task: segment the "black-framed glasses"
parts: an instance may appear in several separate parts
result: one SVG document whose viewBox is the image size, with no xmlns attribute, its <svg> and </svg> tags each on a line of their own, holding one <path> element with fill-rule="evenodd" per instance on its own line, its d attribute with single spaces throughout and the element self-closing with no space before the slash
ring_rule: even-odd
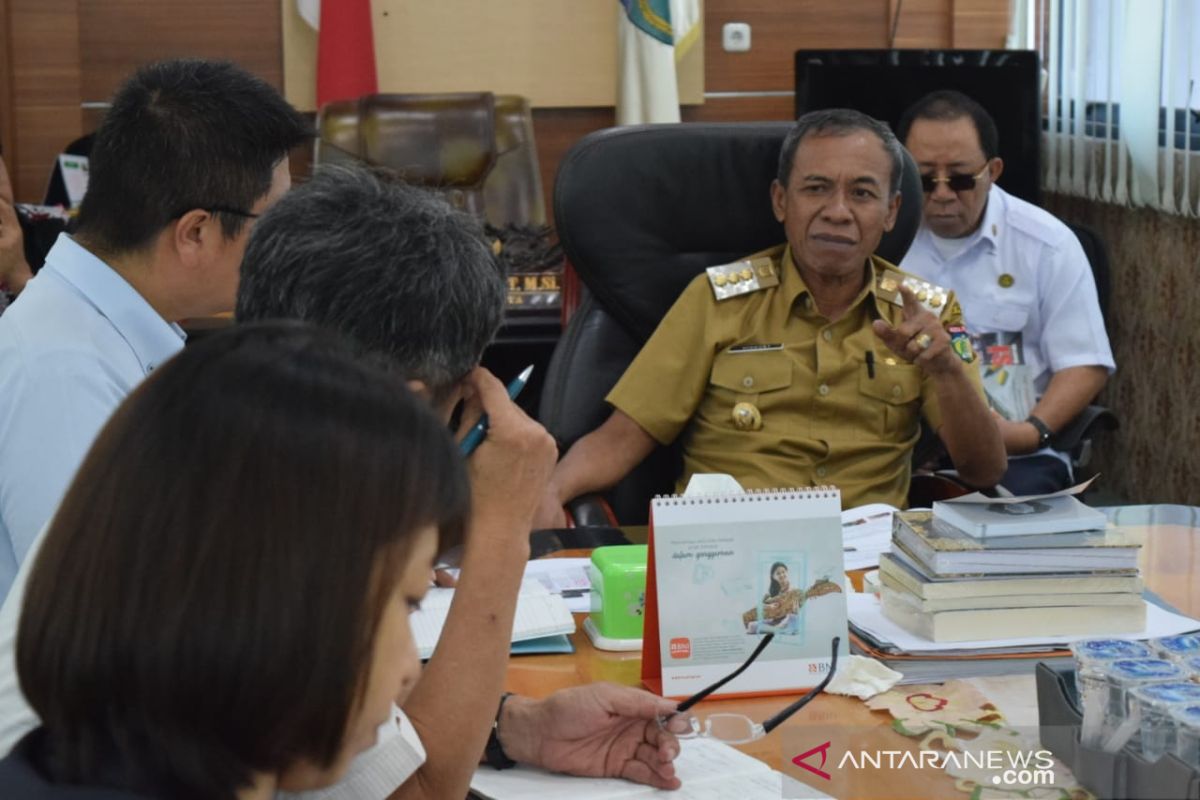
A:
<svg viewBox="0 0 1200 800">
<path fill-rule="evenodd" d="M 920 179 L 924 193 L 931 193 L 935 190 L 938 183 L 945 183 L 949 189 L 955 192 L 963 192 L 973 189 L 978 181 L 988 172 L 990 161 L 985 163 L 982 169 L 975 175 L 952 175 L 940 177 L 936 177 L 931 174 L 921 174 Z"/>
<path fill-rule="evenodd" d="M 679 739 L 712 738 L 731 744 L 742 744 L 754 741 L 765 736 L 820 694 L 831 680 L 836 670 L 840 637 L 833 637 L 831 648 L 831 661 L 829 669 L 822 681 L 799 699 L 761 723 L 757 723 L 745 715 L 736 713 L 715 713 L 700 717 L 689 715 L 685 717 L 690 729 L 682 733 L 673 732 Z M 668 723 L 681 714 L 686 714 L 691 708 L 740 675 L 753 663 L 774 637 L 774 633 L 765 635 L 746 661 L 735 671 L 690 697 L 680 702 L 673 713 L 658 719 L 659 727 L 668 730 Z"/>
<path fill-rule="evenodd" d="M 203 210 L 213 214 L 222 213 L 235 215 L 251 219 L 256 219 L 260 217 L 260 214 L 244 210 L 226 206 L 218 205 L 200 206 L 191 207 L 173 214 L 171 219 L 178 219 L 190 211 L 195 210 Z"/>
</svg>

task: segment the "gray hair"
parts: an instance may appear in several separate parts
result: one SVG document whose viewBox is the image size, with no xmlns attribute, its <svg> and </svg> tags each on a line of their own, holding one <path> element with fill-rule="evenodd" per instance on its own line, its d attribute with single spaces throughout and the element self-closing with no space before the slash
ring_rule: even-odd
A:
<svg viewBox="0 0 1200 800">
<path fill-rule="evenodd" d="M 437 400 L 445 396 L 479 361 L 502 321 L 506 289 L 503 269 L 486 242 L 480 222 L 429 191 L 407 186 L 387 172 L 351 166 L 325 166 L 308 182 L 287 194 L 255 225 L 242 264 L 236 312 L 238 320 L 300 319 L 339 331 L 364 350 L 382 357 L 405 378 L 422 380 Z"/>
<path fill-rule="evenodd" d="M 904 154 L 902 145 L 886 123 L 853 109 L 827 109 L 807 112 L 799 117 L 784 139 L 780 152 L 777 178 L 781 185 L 787 186 L 793 165 L 796 151 L 801 141 L 808 136 L 843 136 L 862 130 L 872 133 L 879 139 L 892 162 L 889 190 L 890 194 L 899 193 L 904 164 Z"/>
</svg>

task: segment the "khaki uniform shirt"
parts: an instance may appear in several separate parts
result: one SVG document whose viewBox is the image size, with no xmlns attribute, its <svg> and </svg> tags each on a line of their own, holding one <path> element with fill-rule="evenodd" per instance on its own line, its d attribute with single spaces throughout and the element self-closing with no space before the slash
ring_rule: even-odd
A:
<svg viewBox="0 0 1200 800">
<path fill-rule="evenodd" d="M 750 257 L 770 256 L 779 276 L 779 285 L 716 301 L 707 274 L 698 275 L 686 288 L 606 400 L 633 419 L 659 443 L 668 444 L 682 434 L 683 472 L 677 485 L 680 491 L 693 473 L 729 473 L 748 489 L 834 485 L 841 490 L 844 508 L 874 501 L 904 507 L 911 474 L 911 452 L 919 433 L 919 415 L 937 430 L 943 421 L 932 378 L 894 354 L 875 336 L 870 323 L 879 317 L 896 326 L 903 320 L 903 308 L 877 295 L 876 274 L 895 267 L 873 256 L 864 288 L 841 319 L 832 323 L 818 312 L 785 244 Z M 761 413 L 761 430 L 740 430 L 734 425 L 733 410 L 738 403 L 750 403 Z M 951 295 L 940 312 L 943 325 L 962 324 L 958 302 Z M 967 374 L 983 397 L 977 369 L 967 369 Z M 874 351 L 874 378 L 868 374 L 866 352 Z"/>
</svg>

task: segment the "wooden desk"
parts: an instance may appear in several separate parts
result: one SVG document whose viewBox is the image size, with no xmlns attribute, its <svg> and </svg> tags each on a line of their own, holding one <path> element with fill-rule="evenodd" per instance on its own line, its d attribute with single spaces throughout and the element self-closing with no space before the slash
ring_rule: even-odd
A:
<svg viewBox="0 0 1200 800">
<path fill-rule="evenodd" d="M 833 779 L 827 783 L 814 778 L 813 785 L 838 798 L 967 798 L 968 795 L 955 789 L 951 777 L 933 770 L 874 771 L 827 769 L 836 765 L 833 754 L 848 750 L 919 750 L 915 741 L 890 730 L 891 715 L 870 711 L 859 699 L 822 694 L 769 736 L 738 748 L 784 772 L 792 757 L 828 740 L 833 742 L 826 771 L 830 771 Z M 573 655 L 522 656 L 511 659 L 506 684 L 508 690 L 539 698 L 562 688 L 603 680 L 630 686 L 640 685 L 640 653 L 613 653 L 596 650 L 582 630 L 583 615 L 576 615 L 581 629 L 571 637 L 577 651 Z M 1147 587 L 1190 616 L 1200 616 L 1200 525 L 1152 524 L 1137 527 L 1146 535 L 1141 560 Z M 743 713 L 757 720 L 766 719 L 795 698 L 779 697 L 704 702 L 697 709 L 701 714 L 723 711 Z M 587 555 L 579 551 L 563 553 L 564 557 Z"/>
</svg>

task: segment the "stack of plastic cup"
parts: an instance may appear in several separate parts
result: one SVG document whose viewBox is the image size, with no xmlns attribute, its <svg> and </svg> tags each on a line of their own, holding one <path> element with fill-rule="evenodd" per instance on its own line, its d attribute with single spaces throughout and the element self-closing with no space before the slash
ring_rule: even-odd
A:
<svg viewBox="0 0 1200 800">
<path fill-rule="evenodd" d="M 1176 662 L 1155 658 L 1121 659 L 1100 663 L 1100 671 L 1108 685 L 1108 701 L 1101 727 L 1101 747 L 1108 752 L 1116 752 L 1130 739 L 1139 726 L 1139 720 L 1131 715 L 1129 692 L 1133 689 L 1150 684 L 1185 680 L 1188 674 L 1182 666 Z"/>
<path fill-rule="evenodd" d="M 1175 723 L 1170 713 L 1180 706 L 1200 704 L 1200 684 L 1184 680 L 1146 685 L 1130 690 L 1130 714 L 1139 718 L 1141 750 L 1145 760 L 1156 761 L 1166 753 L 1173 751 L 1175 744 Z"/>
<path fill-rule="evenodd" d="M 1181 663 L 1183 664 L 1185 668 L 1191 672 L 1191 680 L 1194 682 L 1200 683 L 1200 655 L 1183 659 Z"/>
<path fill-rule="evenodd" d="M 1080 742 L 1090 747 L 1100 747 L 1109 700 L 1109 682 L 1099 669 L 1102 664 L 1119 659 L 1144 658 L 1152 657 L 1154 653 L 1149 646 L 1142 642 L 1120 639 L 1091 639 L 1074 642 L 1070 645 L 1076 664 L 1076 680 L 1083 717 Z"/>
<path fill-rule="evenodd" d="M 1175 724 L 1175 753 L 1180 759 L 1194 768 L 1200 769 L 1200 703 L 1175 707 L 1171 714 Z"/>
<path fill-rule="evenodd" d="M 1149 644 L 1161 657 L 1183 661 L 1187 659 L 1200 656 L 1200 634 L 1191 633 L 1149 640 Z"/>
</svg>

